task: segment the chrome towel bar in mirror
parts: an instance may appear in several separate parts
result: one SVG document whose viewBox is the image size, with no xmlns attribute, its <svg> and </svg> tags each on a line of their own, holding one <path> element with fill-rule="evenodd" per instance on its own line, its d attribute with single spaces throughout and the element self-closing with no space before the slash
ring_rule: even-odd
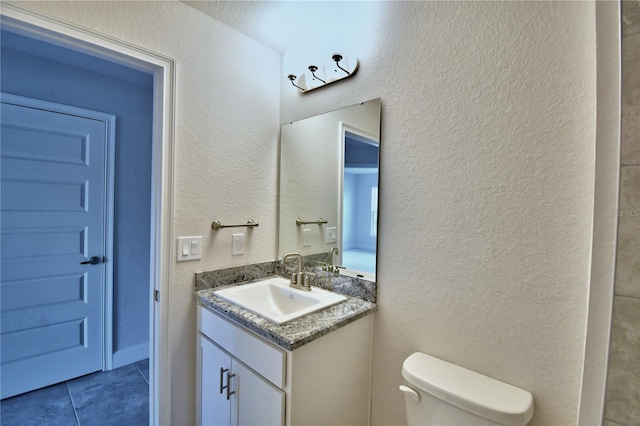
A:
<svg viewBox="0 0 640 426">
<path fill-rule="evenodd" d="M 297 218 L 296 221 L 296 225 L 299 226 L 309 224 L 326 224 L 327 222 L 327 220 L 323 220 L 322 218 L 318 218 L 317 220 L 313 221 L 304 221 L 303 219 L 299 218 Z"/>
</svg>

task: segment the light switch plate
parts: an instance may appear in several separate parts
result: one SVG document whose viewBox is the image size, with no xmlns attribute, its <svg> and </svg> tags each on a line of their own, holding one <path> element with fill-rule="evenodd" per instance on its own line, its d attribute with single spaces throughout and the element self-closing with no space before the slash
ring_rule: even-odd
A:
<svg viewBox="0 0 640 426">
<path fill-rule="evenodd" d="M 235 233 L 237 234 L 232 234 L 232 255 L 242 255 L 244 252 L 244 240 L 245 234 L 243 233 Z"/>
<path fill-rule="evenodd" d="M 333 243 L 337 242 L 337 228 L 335 227 L 329 227 L 327 228 L 326 229 L 326 243 Z"/>
<path fill-rule="evenodd" d="M 311 245 L 310 239 L 311 233 L 311 229 L 303 229 L 303 247 L 310 247 Z"/>
<path fill-rule="evenodd" d="M 177 261 L 196 260 L 202 258 L 202 236 L 188 236 L 186 237 L 178 237 L 177 248 Z"/>
</svg>

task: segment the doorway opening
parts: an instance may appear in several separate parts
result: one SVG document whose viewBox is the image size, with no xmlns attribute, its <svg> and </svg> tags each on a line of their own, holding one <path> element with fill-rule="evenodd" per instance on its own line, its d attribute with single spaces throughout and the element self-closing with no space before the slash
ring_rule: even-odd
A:
<svg viewBox="0 0 640 426">
<path fill-rule="evenodd" d="M 346 269 L 342 270 L 341 274 L 364 278 L 373 281 L 376 273 L 377 242 L 378 198 L 379 168 L 379 141 L 374 136 L 341 122 L 341 130 L 343 150 L 342 157 L 340 215 L 342 234 L 339 249 L 342 265 L 349 265 Z"/>
<path fill-rule="evenodd" d="M 13 33 L 69 49 L 153 75 L 152 130 L 150 177 L 150 208 L 147 217 L 149 233 L 148 282 L 147 294 L 149 347 L 149 420 L 151 424 L 166 423 L 170 417 L 168 345 L 168 319 L 169 285 L 172 267 L 171 258 L 171 240 L 172 230 L 171 213 L 173 208 L 171 187 L 173 167 L 174 87 L 175 60 L 166 57 L 75 25 L 61 22 L 41 14 L 24 9 L 16 5 L 3 5 L 1 20 L 2 28 Z"/>
</svg>

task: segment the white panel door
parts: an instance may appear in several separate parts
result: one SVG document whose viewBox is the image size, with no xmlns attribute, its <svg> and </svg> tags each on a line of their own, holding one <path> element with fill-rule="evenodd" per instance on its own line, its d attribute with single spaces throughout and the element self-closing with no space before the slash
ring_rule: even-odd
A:
<svg viewBox="0 0 640 426">
<path fill-rule="evenodd" d="M 1 274 L 1 393 L 4 398 L 103 369 L 104 311 L 104 290 L 106 152 L 108 127 L 106 122 L 51 110 L 50 104 L 41 109 L 6 102 L 4 96 L 1 108 L 1 205 Z"/>
</svg>

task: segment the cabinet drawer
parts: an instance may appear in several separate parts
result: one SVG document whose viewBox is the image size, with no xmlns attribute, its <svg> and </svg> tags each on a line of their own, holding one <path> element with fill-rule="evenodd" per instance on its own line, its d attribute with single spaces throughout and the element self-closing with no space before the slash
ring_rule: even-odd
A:
<svg viewBox="0 0 640 426">
<path fill-rule="evenodd" d="M 286 353 L 253 335 L 204 307 L 199 304 L 198 309 L 198 330 L 269 381 L 280 388 L 285 387 L 285 373 Z"/>
</svg>

